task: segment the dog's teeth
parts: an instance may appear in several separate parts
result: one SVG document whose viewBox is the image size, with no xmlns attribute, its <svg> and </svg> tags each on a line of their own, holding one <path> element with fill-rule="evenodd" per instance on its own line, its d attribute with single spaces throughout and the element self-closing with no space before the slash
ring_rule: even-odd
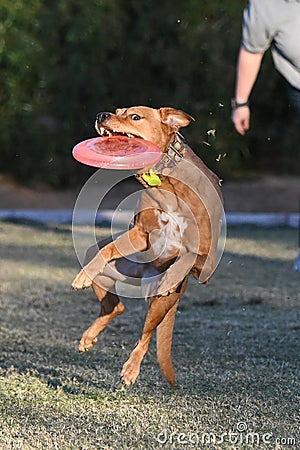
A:
<svg viewBox="0 0 300 450">
<path fill-rule="evenodd" d="M 134 135 L 129 133 L 125 133 L 119 132 L 115 130 L 109 130 L 103 127 L 98 126 L 97 122 L 96 124 L 96 128 L 100 136 L 105 137 L 110 137 L 116 135 L 123 135 L 128 137 L 129 138 L 134 138 Z"/>
<path fill-rule="evenodd" d="M 108 136 L 108 137 L 111 136 L 111 133 L 106 129 L 104 127 L 100 127 L 96 126 L 96 128 L 98 132 L 101 137 Z"/>
</svg>

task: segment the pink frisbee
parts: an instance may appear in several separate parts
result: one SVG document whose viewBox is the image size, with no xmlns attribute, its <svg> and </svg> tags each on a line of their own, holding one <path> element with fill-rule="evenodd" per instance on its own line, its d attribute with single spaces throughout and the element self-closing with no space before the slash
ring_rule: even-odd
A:
<svg viewBox="0 0 300 450">
<path fill-rule="evenodd" d="M 123 170 L 149 168 L 156 164 L 160 161 L 163 152 L 154 144 L 141 138 L 129 138 L 125 136 L 112 136 L 110 137 L 98 137 L 86 140 L 79 143 L 73 148 L 73 155 L 76 160 L 87 165 L 100 168 L 117 169 Z"/>
</svg>

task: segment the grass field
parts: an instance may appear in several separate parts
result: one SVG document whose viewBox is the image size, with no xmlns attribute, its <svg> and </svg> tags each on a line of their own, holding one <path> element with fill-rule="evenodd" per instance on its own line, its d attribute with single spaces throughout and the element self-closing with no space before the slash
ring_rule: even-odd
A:
<svg viewBox="0 0 300 450">
<path fill-rule="evenodd" d="M 245 227 L 229 229 L 226 250 L 216 274 L 207 286 L 199 286 L 191 279 L 186 293 L 182 299 L 176 319 L 173 346 L 173 356 L 177 387 L 173 393 L 161 375 L 156 361 L 154 341 L 142 365 L 140 377 L 132 388 L 126 390 L 119 385 L 119 372 L 140 334 L 147 304 L 139 299 L 125 301 L 127 311 L 107 328 L 92 351 L 83 355 L 78 354 L 77 345 L 82 332 L 95 318 L 99 308 L 91 291 L 71 292 L 70 284 L 78 268 L 69 227 L 42 227 L 0 222 L 1 251 L 0 322 L 0 450 L 35 450 L 192 448 L 225 450 L 242 449 L 300 449 L 299 416 L 299 299 L 300 274 L 291 270 L 297 251 L 296 229 L 264 229 Z"/>
</svg>

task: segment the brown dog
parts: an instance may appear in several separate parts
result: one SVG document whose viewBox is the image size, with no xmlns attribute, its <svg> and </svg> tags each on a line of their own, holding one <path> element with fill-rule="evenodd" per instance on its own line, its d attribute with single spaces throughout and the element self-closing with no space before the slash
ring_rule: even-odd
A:
<svg viewBox="0 0 300 450">
<path fill-rule="evenodd" d="M 108 325 L 113 318 L 124 312 L 124 307 L 115 290 L 116 280 L 127 281 L 139 279 L 143 288 L 144 296 L 150 300 L 150 304 L 141 338 L 123 367 L 121 374 L 122 382 L 127 386 L 134 383 L 139 373 L 142 360 L 147 351 L 152 334 L 157 328 L 157 355 L 160 367 L 168 382 L 173 386 L 175 381 L 171 357 L 172 334 L 176 309 L 179 299 L 185 291 L 190 272 L 202 283 L 206 283 L 215 269 L 218 262 L 217 244 L 220 233 L 223 214 L 222 198 L 219 187 L 219 180 L 192 151 L 179 133 L 179 129 L 188 125 L 193 118 L 182 111 L 171 108 L 154 109 L 140 106 L 126 109 L 117 109 L 115 113 L 99 113 L 96 120 L 96 128 L 100 135 L 105 136 L 122 134 L 142 138 L 155 144 L 164 152 L 160 162 L 147 173 L 140 171 L 136 175 L 138 179 L 147 189 L 143 191 L 137 210 L 133 227 L 115 239 L 108 239 L 89 249 L 86 258 L 86 263 L 74 280 L 72 285 L 73 289 L 82 289 L 92 286 L 95 293 L 101 303 L 101 314 L 84 333 L 79 345 L 79 351 L 83 352 L 91 349 L 96 342 L 98 334 Z M 139 255 L 134 260 L 131 255 Z"/>
</svg>

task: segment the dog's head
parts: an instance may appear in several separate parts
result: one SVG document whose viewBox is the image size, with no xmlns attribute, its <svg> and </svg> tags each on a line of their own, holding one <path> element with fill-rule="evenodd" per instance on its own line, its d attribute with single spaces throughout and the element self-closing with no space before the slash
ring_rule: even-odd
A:
<svg viewBox="0 0 300 450">
<path fill-rule="evenodd" d="M 164 153 L 170 144 L 174 139 L 174 134 L 182 127 L 186 127 L 194 118 L 182 111 L 170 107 L 166 107 L 158 109 L 142 106 L 138 106 L 121 109 L 117 109 L 115 114 L 107 112 L 102 112 L 97 115 L 96 120 L 96 129 L 101 136 L 126 135 L 129 137 L 138 137 L 151 142 L 158 146 Z"/>
</svg>

